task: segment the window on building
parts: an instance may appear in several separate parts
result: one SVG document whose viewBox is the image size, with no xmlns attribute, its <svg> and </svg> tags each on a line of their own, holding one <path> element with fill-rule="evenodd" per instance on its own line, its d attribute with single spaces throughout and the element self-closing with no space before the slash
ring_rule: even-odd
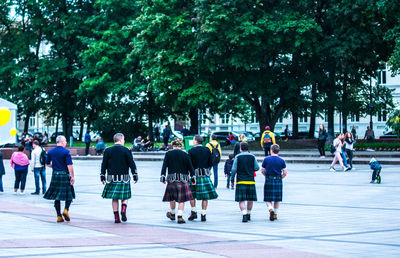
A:
<svg viewBox="0 0 400 258">
<path fill-rule="evenodd" d="M 350 115 L 350 118 L 351 122 L 359 122 L 359 114 L 358 113 Z"/>
<path fill-rule="evenodd" d="M 207 116 L 206 113 L 201 113 L 201 124 L 204 124 L 202 125 L 206 124 L 207 120 Z"/>
<path fill-rule="evenodd" d="M 306 115 L 300 115 L 299 118 L 299 122 L 307 122 L 307 120 L 308 120 Z"/>
<path fill-rule="evenodd" d="M 36 118 L 34 117 L 30 117 L 29 122 L 29 127 L 35 127 L 36 125 Z"/>
<path fill-rule="evenodd" d="M 326 112 L 324 116 L 324 122 L 328 122 L 328 113 Z"/>
<path fill-rule="evenodd" d="M 387 82 L 386 70 L 384 69 L 380 70 L 378 70 L 377 76 L 377 80 L 378 84 L 386 84 Z"/>
<path fill-rule="evenodd" d="M 387 114 L 386 110 L 382 110 L 384 111 L 378 111 L 377 114 L 377 119 L 379 122 L 383 122 L 387 120 Z"/>
<path fill-rule="evenodd" d="M 228 124 L 229 122 L 230 114 L 224 113 L 226 114 L 221 114 L 221 124 Z"/>
</svg>

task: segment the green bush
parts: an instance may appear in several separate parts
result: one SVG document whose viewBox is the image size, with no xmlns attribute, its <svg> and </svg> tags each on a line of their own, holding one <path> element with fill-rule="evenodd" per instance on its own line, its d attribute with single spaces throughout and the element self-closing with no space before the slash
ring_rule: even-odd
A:
<svg viewBox="0 0 400 258">
<path fill-rule="evenodd" d="M 400 148 L 400 142 L 390 142 L 386 143 L 380 142 L 374 142 L 370 143 L 355 143 L 354 146 L 355 149 L 370 149 L 379 150 L 380 148 L 385 149 L 395 149 Z"/>
</svg>

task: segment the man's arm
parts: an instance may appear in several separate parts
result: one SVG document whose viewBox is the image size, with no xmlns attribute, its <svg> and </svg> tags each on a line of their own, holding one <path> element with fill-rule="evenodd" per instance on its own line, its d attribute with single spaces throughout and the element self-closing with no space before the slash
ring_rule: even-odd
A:
<svg viewBox="0 0 400 258">
<path fill-rule="evenodd" d="M 231 177 L 234 178 L 237 172 L 237 155 L 234 159 L 234 160 L 231 172 Z"/>
<path fill-rule="evenodd" d="M 253 154 L 254 160 L 254 170 L 257 171 L 260 169 L 259 165 L 255 156 Z"/>
<path fill-rule="evenodd" d="M 282 178 L 285 178 L 287 176 L 287 172 L 286 167 L 284 170 L 283 168 Z"/>
<path fill-rule="evenodd" d="M 74 172 L 73 165 L 67 165 L 69 173 L 71 178 L 70 180 L 70 184 L 73 185 L 75 181 L 74 176 Z"/>
</svg>

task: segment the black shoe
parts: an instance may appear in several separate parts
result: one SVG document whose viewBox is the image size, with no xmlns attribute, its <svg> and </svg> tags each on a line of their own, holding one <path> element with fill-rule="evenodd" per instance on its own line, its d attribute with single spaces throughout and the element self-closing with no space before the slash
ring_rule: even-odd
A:
<svg viewBox="0 0 400 258">
<path fill-rule="evenodd" d="M 175 214 L 170 213 L 172 212 L 167 212 L 166 216 L 171 220 L 175 220 Z"/>
<path fill-rule="evenodd" d="M 126 212 L 121 212 L 121 219 L 124 223 L 125 222 L 127 221 Z"/>
<path fill-rule="evenodd" d="M 269 212 L 270 212 L 270 216 L 269 217 L 270 221 L 274 221 L 275 219 L 275 215 L 274 210 L 271 209 Z"/>
<path fill-rule="evenodd" d="M 191 214 L 188 219 L 189 221 L 193 221 L 193 220 L 198 218 L 197 213 L 198 212 L 191 211 Z"/>
<path fill-rule="evenodd" d="M 251 217 L 250 214 L 247 214 L 247 220 L 250 221 L 251 221 Z"/>
<path fill-rule="evenodd" d="M 33 192 L 33 193 L 30 194 L 32 195 L 39 195 L 41 193 L 37 192 Z"/>
<path fill-rule="evenodd" d="M 178 216 L 178 218 L 177 223 L 180 224 L 186 223 L 184 219 L 183 220 L 182 216 Z"/>
<path fill-rule="evenodd" d="M 247 214 L 245 215 L 243 215 L 242 223 L 243 222 L 248 222 L 248 218 Z"/>
<path fill-rule="evenodd" d="M 204 222 L 206 221 L 206 215 L 201 215 L 201 221 Z"/>
</svg>

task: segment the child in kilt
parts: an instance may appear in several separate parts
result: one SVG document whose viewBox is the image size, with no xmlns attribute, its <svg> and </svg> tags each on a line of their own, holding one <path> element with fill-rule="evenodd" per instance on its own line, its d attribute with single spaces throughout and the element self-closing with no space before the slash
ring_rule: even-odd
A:
<svg viewBox="0 0 400 258">
<path fill-rule="evenodd" d="M 115 146 L 105 149 L 101 169 L 100 180 L 105 186 L 102 195 L 103 198 L 108 199 L 112 199 L 112 206 L 114 214 L 114 223 L 121 223 L 119 215 L 119 201 L 121 201 L 121 218 L 123 222 L 127 221 L 126 213 L 128 201 L 131 197 L 131 188 L 129 170 L 131 171 L 134 183 L 136 184 L 138 180 L 138 176 L 136 166 L 131 151 L 124 146 L 125 141 L 123 133 L 118 133 L 113 136 Z"/>
<path fill-rule="evenodd" d="M 184 208 L 184 203 L 193 199 L 190 187 L 190 182 L 194 185 L 196 184 L 196 180 L 193 167 L 189 155 L 181 149 L 183 145 L 181 140 L 175 138 L 172 143 L 173 149 L 167 152 L 164 159 L 161 174 L 160 181 L 165 184 L 167 183 L 166 191 L 163 198 L 163 202 L 170 202 L 170 211 L 165 215 L 171 220 L 175 220 L 175 214 L 176 202 L 178 202 L 178 218 L 177 222 L 181 224 L 186 222 L 182 217 Z M 167 173 L 167 168 L 168 170 L 168 176 Z"/>
<path fill-rule="evenodd" d="M 209 169 L 212 165 L 212 158 L 211 153 L 207 147 L 202 146 L 203 137 L 199 136 L 195 136 L 193 140 L 194 147 L 189 150 L 188 153 L 191 159 L 192 164 L 195 171 L 196 181 L 196 185 L 191 185 L 191 191 L 194 199 L 190 201 L 191 206 L 192 208 L 190 217 L 187 219 L 191 221 L 197 218 L 196 201 L 195 199 L 202 201 L 202 206 L 201 221 L 204 222 L 206 221 L 206 211 L 208 204 L 208 200 L 216 199 L 218 196 L 210 178 L 210 171 Z"/>
<path fill-rule="evenodd" d="M 272 222 L 277 219 L 277 214 L 280 202 L 282 201 L 282 179 L 286 177 L 287 173 L 285 161 L 281 158 L 278 155 L 280 148 L 278 144 L 273 144 L 270 151 L 272 155 L 267 157 L 263 160 L 261 172 L 265 176 L 264 193 L 264 202 L 266 202 L 270 214 L 269 218 Z"/>
<path fill-rule="evenodd" d="M 54 200 L 54 206 L 56 210 L 57 216 L 57 222 L 70 221 L 69 208 L 72 202 L 75 197 L 74 186 L 73 188 L 74 180 L 74 174 L 73 165 L 70 153 L 66 148 L 66 138 L 60 134 L 56 139 L 57 146 L 49 151 L 47 155 L 46 164 L 48 167 L 52 167 L 53 171 L 51 180 L 50 185 L 45 194 L 44 193 L 44 198 L 50 200 Z M 61 215 L 61 201 L 65 201 L 65 207 L 63 212 Z"/>
<path fill-rule="evenodd" d="M 231 182 L 231 170 L 232 170 L 234 154 L 229 154 L 228 157 L 228 161 L 227 159 L 224 165 L 224 170 L 225 176 L 227 179 L 227 189 L 229 189 L 229 185 L 231 184 L 231 188 L 234 189 L 234 179 L 233 177 Z M 238 141 L 239 145 L 241 144 Z"/>
<path fill-rule="evenodd" d="M 259 166 L 255 157 L 253 154 L 249 153 L 248 143 L 243 141 L 240 145 L 241 152 L 236 156 L 233 163 L 232 172 L 232 178 L 237 174 L 237 179 L 235 197 L 235 201 L 239 202 L 239 206 L 243 216 L 242 222 L 247 222 L 251 220 L 250 214 L 253 206 L 253 201 L 257 201 L 257 196 L 256 192 L 254 176 L 255 172 L 259 170 Z"/>
</svg>

